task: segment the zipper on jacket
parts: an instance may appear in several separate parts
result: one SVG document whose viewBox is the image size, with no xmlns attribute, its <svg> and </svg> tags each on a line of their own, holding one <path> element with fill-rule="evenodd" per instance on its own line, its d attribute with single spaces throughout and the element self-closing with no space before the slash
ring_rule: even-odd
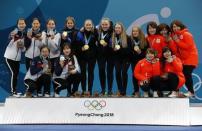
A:
<svg viewBox="0 0 202 131">
<path fill-rule="evenodd" d="M 34 58 L 35 46 L 35 40 L 34 38 L 34 42 L 33 53 L 33 58 Z"/>
</svg>

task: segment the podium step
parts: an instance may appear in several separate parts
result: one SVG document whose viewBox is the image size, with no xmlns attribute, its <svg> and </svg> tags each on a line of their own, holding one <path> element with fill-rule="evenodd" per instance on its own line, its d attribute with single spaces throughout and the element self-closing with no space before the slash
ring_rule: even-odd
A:
<svg viewBox="0 0 202 131">
<path fill-rule="evenodd" d="M 5 106 L 3 111 L 1 124 L 135 124 L 158 125 L 190 125 L 189 112 L 189 98 L 7 98 L 6 101 Z"/>
</svg>

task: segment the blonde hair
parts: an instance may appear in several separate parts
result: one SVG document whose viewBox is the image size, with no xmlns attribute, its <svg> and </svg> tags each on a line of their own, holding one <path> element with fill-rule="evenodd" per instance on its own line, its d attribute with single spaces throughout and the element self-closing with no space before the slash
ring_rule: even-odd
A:
<svg viewBox="0 0 202 131">
<path fill-rule="evenodd" d="M 147 41 L 145 37 L 145 35 L 141 29 L 141 28 L 137 26 L 133 26 L 132 28 L 131 35 L 131 40 L 133 40 L 133 29 L 136 28 L 137 28 L 139 33 L 138 38 L 140 41 L 140 48 L 143 49 L 147 46 Z"/>
<path fill-rule="evenodd" d="M 109 25 L 110 26 L 110 19 L 106 17 L 105 17 L 101 19 L 98 31 L 101 33 L 102 32 L 102 28 L 101 25 L 103 21 L 108 21 Z M 110 27 L 109 27 L 109 28 L 110 28 Z"/>
<path fill-rule="evenodd" d="M 95 27 L 94 26 L 93 21 L 90 19 L 86 19 L 84 22 L 84 27 L 85 29 L 85 25 L 87 21 L 91 22 L 92 26 L 91 32 L 94 32 Z"/>
<path fill-rule="evenodd" d="M 127 41 L 127 36 L 124 25 L 120 22 L 116 22 L 118 23 L 115 23 L 114 28 L 116 25 L 120 25 L 122 29 L 122 31 L 120 35 L 121 43 L 122 47 L 125 48 L 128 46 Z M 112 34 L 112 47 L 114 48 L 116 43 L 115 36 L 116 35 L 115 32 L 115 27 Z"/>
</svg>

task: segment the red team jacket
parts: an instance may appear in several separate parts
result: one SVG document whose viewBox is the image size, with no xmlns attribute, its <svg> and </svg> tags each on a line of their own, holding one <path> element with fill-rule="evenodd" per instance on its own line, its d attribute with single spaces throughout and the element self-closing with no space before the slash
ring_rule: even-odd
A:
<svg viewBox="0 0 202 131">
<path fill-rule="evenodd" d="M 154 64 L 145 59 L 145 58 L 139 61 L 135 67 L 134 72 L 134 78 L 135 76 L 137 80 L 138 78 L 139 83 L 144 80 L 149 79 L 154 76 L 157 76 L 166 73 L 171 72 L 177 74 L 177 75 L 179 79 L 178 89 L 182 87 L 183 86 L 185 82 L 185 78 L 183 74 L 182 69 L 183 69 L 182 64 L 180 59 L 176 57 L 172 63 L 166 63 L 164 69 L 161 69 L 159 61 L 155 63 Z"/>
<path fill-rule="evenodd" d="M 179 42 L 175 42 L 177 46 L 177 48 L 178 50 L 176 55 L 180 58 L 184 66 L 185 65 L 192 65 L 196 67 L 198 64 L 198 53 L 195 42 L 194 41 L 192 34 L 187 30 L 189 29 L 184 29 L 180 31 L 175 33 L 176 34 L 171 34 L 173 35 L 177 35 L 180 41 Z"/>
<path fill-rule="evenodd" d="M 166 46 L 165 39 L 163 36 L 159 35 L 150 35 L 146 37 L 147 41 L 148 41 L 151 48 L 155 49 L 158 53 L 158 56 L 157 54 L 158 58 L 161 58 L 162 54 L 162 49 Z"/>
<path fill-rule="evenodd" d="M 160 63 L 159 61 L 155 63 L 152 63 L 147 60 L 145 58 L 141 60 L 140 60 L 135 67 L 134 72 L 134 78 L 135 76 L 137 80 L 138 79 L 139 82 L 145 80 L 149 79 L 154 76 L 160 75 Z"/>
<path fill-rule="evenodd" d="M 179 80 L 178 89 L 182 87 L 183 86 L 185 82 L 185 78 L 183 72 L 182 73 L 183 68 L 181 60 L 177 57 L 175 57 L 172 63 L 170 63 L 166 62 L 164 67 L 165 68 L 161 69 L 161 74 L 167 73 L 169 72 L 174 73 L 178 76 Z"/>
</svg>

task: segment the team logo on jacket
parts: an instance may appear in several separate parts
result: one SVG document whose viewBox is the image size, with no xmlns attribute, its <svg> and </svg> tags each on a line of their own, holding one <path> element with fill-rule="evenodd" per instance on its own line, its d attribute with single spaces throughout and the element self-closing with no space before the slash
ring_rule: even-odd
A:
<svg viewBox="0 0 202 131">
<path fill-rule="evenodd" d="M 158 37 L 156 40 L 156 43 L 160 43 L 160 39 Z"/>
<path fill-rule="evenodd" d="M 182 40 L 183 39 L 183 35 L 181 35 L 178 37 Z"/>
</svg>

